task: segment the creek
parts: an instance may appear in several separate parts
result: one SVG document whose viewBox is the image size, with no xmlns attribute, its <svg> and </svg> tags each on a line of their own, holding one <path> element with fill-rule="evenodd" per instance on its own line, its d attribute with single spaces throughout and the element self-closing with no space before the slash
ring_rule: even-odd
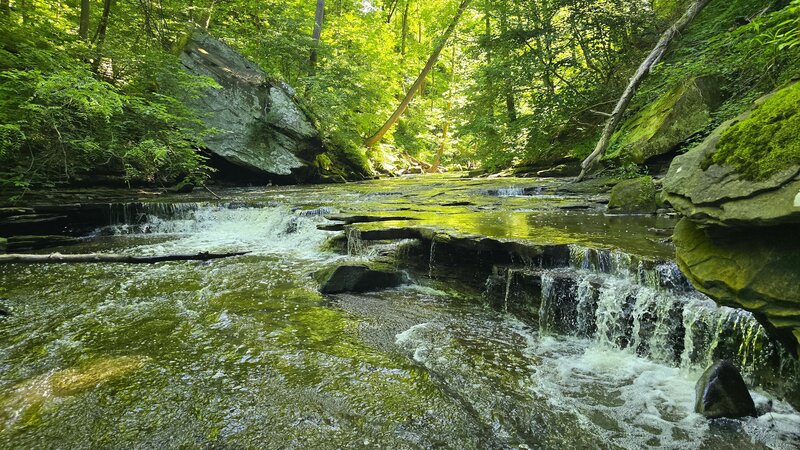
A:
<svg viewBox="0 0 800 450">
<path fill-rule="evenodd" d="M 137 266 L 106 264 L 0 265 L 0 296 L 14 314 L 0 319 L 0 447 L 5 448 L 540 448 L 799 448 L 800 415 L 783 397 L 798 396 L 800 365 L 771 340 L 750 313 L 718 306 L 690 287 L 671 261 L 673 250 L 667 237 L 676 220 L 663 216 L 606 216 L 603 196 L 572 191 L 558 181 L 531 179 L 468 180 L 450 177 L 419 177 L 327 186 L 222 189 L 222 201 L 198 197 L 112 204 L 106 221 L 64 252 L 110 252 L 137 255 L 177 253 L 248 251 L 246 256 L 207 262 L 179 262 Z M 755 419 L 710 421 L 693 412 L 695 382 L 706 367 L 717 358 L 729 358 L 740 367 L 760 407 L 773 400 L 771 411 Z M 378 260 L 409 273 L 411 283 L 379 292 L 322 296 L 312 274 L 331 265 Z M 470 253 L 451 247 L 458 241 L 539 249 L 536 258 L 523 251 L 498 258 L 495 250 Z"/>
</svg>

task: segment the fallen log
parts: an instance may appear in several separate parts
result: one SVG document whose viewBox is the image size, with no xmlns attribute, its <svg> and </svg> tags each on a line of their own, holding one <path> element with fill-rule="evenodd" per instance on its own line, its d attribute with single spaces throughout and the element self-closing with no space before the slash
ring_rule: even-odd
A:
<svg viewBox="0 0 800 450">
<path fill-rule="evenodd" d="M 16 263 L 29 264 L 56 263 L 115 263 L 138 264 L 150 264 L 171 261 L 205 261 L 245 255 L 250 252 L 218 253 L 201 252 L 196 254 L 177 255 L 135 256 L 116 254 L 66 254 L 56 253 L 39 255 L 37 254 L 0 254 L 0 264 Z"/>
</svg>

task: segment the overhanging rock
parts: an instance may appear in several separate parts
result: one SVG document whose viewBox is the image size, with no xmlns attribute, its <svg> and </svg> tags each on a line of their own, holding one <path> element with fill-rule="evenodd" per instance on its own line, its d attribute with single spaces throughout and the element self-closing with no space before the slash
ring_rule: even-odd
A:
<svg viewBox="0 0 800 450">
<path fill-rule="evenodd" d="M 294 181 L 305 181 L 316 176 L 311 161 L 324 150 L 320 135 L 312 121 L 295 100 L 290 87 L 270 80 L 260 67 L 247 59 L 230 47 L 204 33 L 196 32 L 188 40 L 180 56 L 181 63 L 190 74 L 212 77 L 222 87 L 218 89 L 209 89 L 192 104 L 200 111 L 206 126 L 216 129 L 217 133 L 205 139 L 208 150 L 230 163 L 258 174 L 286 177 Z"/>
</svg>

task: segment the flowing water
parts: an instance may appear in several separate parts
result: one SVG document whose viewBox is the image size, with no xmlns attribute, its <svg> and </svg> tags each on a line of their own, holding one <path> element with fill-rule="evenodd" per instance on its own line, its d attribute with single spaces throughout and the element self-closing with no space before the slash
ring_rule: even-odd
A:
<svg viewBox="0 0 800 450">
<path fill-rule="evenodd" d="M 754 389 L 758 403 L 774 398 L 772 413 L 740 421 L 710 422 L 693 412 L 694 384 L 705 365 L 718 356 L 744 361 L 746 378 L 757 381 L 765 358 L 782 358 L 747 313 L 720 308 L 679 282 L 670 263 L 639 271 L 618 243 L 636 246 L 637 255 L 668 255 L 669 248 L 644 232 L 626 238 L 625 230 L 659 228 L 661 218 L 611 219 L 590 211 L 578 215 L 549 207 L 574 201 L 535 197 L 539 190 L 507 190 L 502 205 L 488 190 L 499 186 L 456 185 L 471 203 L 445 211 L 418 198 L 443 198 L 430 183 L 405 192 L 407 180 L 372 187 L 288 188 L 231 193 L 238 200 L 224 203 L 155 204 L 112 208 L 111 226 L 99 228 L 83 245 L 62 251 L 103 251 L 137 254 L 249 251 L 247 256 L 208 262 L 180 262 L 140 266 L 101 264 L 74 265 L 0 266 L 0 296 L 14 314 L 0 320 L 0 448 L 626 448 L 793 449 L 800 443 L 800 415 L 770 392 Z M 328 250 L 327 240 L 336 233 L 316 229 L 329 222 L 323 216 L 355 205 L 364 210 L 394 211 L 473 232 L 574 243 L 572 267 L 540 270 L 542 298 L 535 320 L 508 311 L 514 299 L 512 273 L 504 283 L 506 308 L 491 309 L 478 291 L 414 272 L 412 284 L 376 293 L 321 296 L 311 273 L 334 263 L 364 259 L 365 248 L 356 231 L 349 231 L 347 255 Z M 439 249 L 430 249 L 430 275 Z M 570 314 L 552 313 L 570 304 Z M 619 250 L 594 252 L 597 245 Z M 565 272 L 574 283 L 562 284 Z"/>
</svg>

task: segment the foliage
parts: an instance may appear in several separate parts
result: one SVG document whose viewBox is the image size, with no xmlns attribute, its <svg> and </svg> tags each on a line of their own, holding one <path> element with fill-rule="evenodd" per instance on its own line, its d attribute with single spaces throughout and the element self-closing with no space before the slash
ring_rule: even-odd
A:
<svg viewBox="0 0 800 450">
<path fill-rule="evenodd" d="M 102 54 L 97 43 L 93 46 L 75 38 L 73 23 L 64 19 L 77 13 L 64 5 L 57 15 L 50 6 L 28 11 L 27 23 L 12 16 L 0 22 L 0 124 L 0 162 L 3 168 L 0 178 L 0 185 L 22 187 L 51 185 L 64 182 L 97 182 L 104 178 L 121 179 L 129 183 L 150 182 L 168 182 L 186 176 L 200 178 L 204 177 L 203 159 L 196 151 L 207 131 L 184 101 L 211 85 L 208 80 L 189 76 L 179 69 L 177 58 L 165 50 L 154 47 L 134 52 L 114 45 L 112 39 L 106 42 Z M 101 55 L 114 55 L 113 60 Z"/>
<path fill-rule="evenodd" d="M 796 83 L 773 94 L 748 117 L 725 131 L 721 137 L 713 157 L 715 163 L 733 166 L 745 179 L 762 180 L 788 167 L 800 165 L 800 141 L 797 137 L 797 130 L 800 130 L 800 83 Z"/>
</svg>

